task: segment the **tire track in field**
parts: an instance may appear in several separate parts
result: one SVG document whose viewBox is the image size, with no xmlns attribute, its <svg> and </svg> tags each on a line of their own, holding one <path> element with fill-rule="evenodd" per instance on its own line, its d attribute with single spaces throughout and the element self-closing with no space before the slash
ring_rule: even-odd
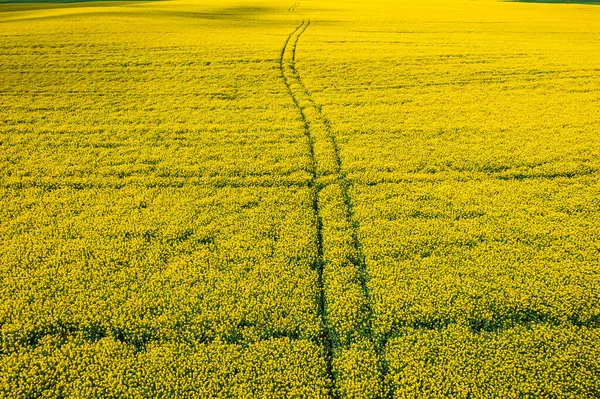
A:
<svg viewBox="0 0 600 399">
<path fill-rule="evenodd" d="M 331 383 L 330 390 L 330 397 L 336 398 L 334 386 L 335 384 L 335 378 L 333 368 L 333 346 L 330 332 L 327 326 L 326 318 L 325 314 L 326 310 L 326 300 L 324 291 L 323 274 L 323 260 L 322 225 L 320 215 L 318 199 L 317 174 L 317 163 L 314 148 L 314 141 L 311 132 L 310 123 L 305 112 L 300 100 L 297 96 L 294 79 L 290 76 L 290 71 L 295 69 L 295 50 L 299 37 L 305 30 L 310 23 L 310 20 L 303 20 L 287 38 L 282 49 L 279 60 L 281 75 L 287 89 L 288 93 L 299 113 L 303 124 L 304 133 L 307 139 L 311 161 L 310 164 L 312 178 L 310 184 L 312 191 L 312 203 L 316 224 L 316 236 L 317 252 L 318 258 L 314 269 L 318 272 L 318 284 L 319 288 L 318 309 L 324 328 L 323 345 L 325 352 L 327 373 Z M 287 10 L 293 13 L 299 4 L 297 1 L 293 6 Z"/>
<path fill-rule="evenodd" d="M 335 380 L 339 376 L 343 377 L 343 370 L 336 370 L 334 362 L 337 356 L 344 356 L 344 350 L 350 348 L 354 341 L 367 340 L 374 351 L 379 384 L 379 392 L 377 396 L 385 397 L 385 365 L 382 354 L 384 343 L 376 342 L 372 331 L 372 311 L 367 279 L 365 259 L 359 239 L 359 226 L 354 216 L 353 207 L 349 191 L 350 183 L 343 170 L 338 143 L 328 120 L 302 80 L 296 66 L 296 52 L 299 40 L 311 23 L 310 19 L 304 19 L 285 40 L 279 60 L 282 78 L 289 94 L 301 117 L 310 152 L 313 196 L 313 206 L 317 222 L 316 235 L 318 248 L 319 300 L 319 311 L 325 327 L 324 346 L 326 350 L 328 372 L 333 384 L 332 397 L 338 397 L 343 390 L 343 382 Z M 345 324 L 347 300 L 343 298 L 347 291 L 352 291 L 356 294 L 352 305 L 360 301 L 360 304 L 350 308 L 358 311 L 352 328 L 338 327 Z M 355 272 L 355 278 L 347 281 L 336 281 L 338 272 L 344 267 L 351 267 Z M 328 252 L 337 252 L 336 243 L 339 243 L 346 255 L 345 261 L 336 262 L 336 257 Z M 295 14 L 299 1 L 287 10 Z M 341 285 L 342 289 L 329 288 Z M 343 238 L 336 240 L 336 235 Z"/>
<path fill-rule="evenodd" d="M 288 8 L 288 12 L 295 12 L 295 9 L 299 6 L 299 2 L 297 2 L 299 1 L 295 2 L 292 6 Z"/>
</svg>

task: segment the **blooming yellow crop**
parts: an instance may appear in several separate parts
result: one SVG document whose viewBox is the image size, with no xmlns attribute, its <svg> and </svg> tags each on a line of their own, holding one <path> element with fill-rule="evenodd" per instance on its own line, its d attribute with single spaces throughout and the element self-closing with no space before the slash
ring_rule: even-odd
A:
<svg viewBox="0 0 600 399">
<path fill-rule="evenodd" d="M 0 4 L 0 398 L 502 398 L 519 397 L 596 398 L 600 389 L 600 182 L 600 52 L 600 7 L 591 5 L 459 0 L 298 0 L 175 0 L 171 1 Z"/>
</svg>

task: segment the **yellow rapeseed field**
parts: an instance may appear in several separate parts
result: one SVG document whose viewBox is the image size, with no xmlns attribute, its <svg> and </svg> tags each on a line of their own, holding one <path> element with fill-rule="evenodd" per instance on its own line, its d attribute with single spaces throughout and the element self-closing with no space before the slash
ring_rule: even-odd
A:
<svg viewBox="0 0 600 399">
<path fill-rule="evenodd" d="M 599 398 L 600 389 L 600 5 L 480 0 L 192 0 L 22 3 L 0 0 L 0 398 L 312 398 L 335 399 L 449 398 Z"/>
</svg>

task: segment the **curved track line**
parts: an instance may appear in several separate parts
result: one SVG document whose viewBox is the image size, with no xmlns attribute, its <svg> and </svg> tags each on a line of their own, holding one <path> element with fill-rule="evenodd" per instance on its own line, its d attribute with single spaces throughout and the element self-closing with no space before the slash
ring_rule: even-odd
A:
<svg viewBox="0 0 600 399">
<path fill-rule="evenodd" d="M 298 111 L 304 127 L 304 133 L 307 139 L 311 161 L 311 167 L 313 195 L 313 208 L 317 222 L 316 231 L 319 258 L 316 266 L 319 276 L 319 310 L 325 330 L 323 341 L 326 351 L 328 372 L 333 385 L 332 398 L 337 394 L 335 376 L 333 368 L 334 345 L 331 333 L 328 327 L 327 300 L 323 275 L 325 264 L 323 256 L 323 220 L 319 206 L 320 191 L 331 184 L 337 184 L 341 189 L 343 200 L 343 212 L 350 227 L 353 249 L 358 256 L 356 267 L 359 272 L 359 285 L 365 299 L 366 309 L 364 338 L 368 339 L 375 349 L 378 359 L 378 367 L 380 372 L 381 388 L 385 386 L 386 366 L 381 353 L 386 342 L 375 342 L 372 327 L 373 310 L 371 304 L 371 296 L 368 290 L 365 257 L 358 236 L 359 226 L 354 214 L 349 188 L 351 184 L 343 170 L 338 143 L 328 119 L 322 112 L 321 107 L 314 99 L 302 80 L 296 66 L 296 52 L 299 40 L 311 23 L 310 19 L 304 19 L 287 38 L 282 49 L 279 61 L 282 78 L 293 102 Z M 296 2 L 288 11 L 295 13 L 300 3 Z"/>
<path fill-rule="evenodd" d="M 327 327 L 327 322 L 325 312 L 326 302 L 323 280 L 323 257 L 322 228 L 318 200 L 318 189 L 316 184 L 317 176 L 317 162 L 315 157 L 314 144 L 314 140 L 311 133 L 310 123 L 298 98 L 295 92 L 294 76 L 290 76 L 290 72 L 295 70 L 295 50 L 299 37 L 306 29 L 310 23 L 310 20 L 302 20 L 301 24 L 297 26 L 293 32 L 288 35 L 281 51 L 279 60 L 281 75 L 290 97 L 300 115 L 303 125 L 304 131 L 308 144 L 311 162 L 311 171 L 312 178 L 310 184 L 312 191 L 312 205 L 316 223 L 316 239 L 318 258 L 314 267 L 318 274 L 318 283 L 319 297 L 317 298 L 318 304 L 318 312 L 321 318 L 324 331 L 322 342 L 325 351 L 326 369 L 330 382 L 330 398 L 336 398 L 335 381 L 335 375 L 333 369 L 333 346 L 329 329 Z M 293 6 L 288 11 L 293 12 L 298 7 L 298 2 Z"/>
</svg>

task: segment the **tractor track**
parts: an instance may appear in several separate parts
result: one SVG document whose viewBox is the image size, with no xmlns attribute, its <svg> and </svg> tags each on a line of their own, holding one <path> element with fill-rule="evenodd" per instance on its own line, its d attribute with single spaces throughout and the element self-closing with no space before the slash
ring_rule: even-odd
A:
<svg viewBox="0 0 600 399">
<path fill-rule="evenodd" d="M 291 99 L 299 113 L 303 124 L 303 128 L 308 144 L 311 162 L 311 171 L 312 178 L 310 184 L 312 191 L 312 206 L 316 222 L 316 238 L 317 254 L 318 258 L 314 267 L 318 274 L 318 311 L 324 328 L 323 339 L 323 346 L 325 351 L 326 369 L 331 384 L 330 389 L 330 397 L 337 398 L 335 387 L 335 375 L 333 369 L 333 346 L 329 329 L 327 328 L 326 315 L 326 301 L 323 278 L 323 274 L 324 264 L 322 260 L 323 256 L 322 224 L 320 214 L 318 200 L 319 188 L 317 184 L 317 163 L 314 150 L 314 140 L 311 133 L 310 123 L 294 91 L 293 86 L 289 74 L 285 71 L 290 69 L 295 70 L 295 51 L 298 40 L 300 36 L 306 29 L 310 23 L 310 20 L 302 20 L 301 24 L 297 26 L 293 32 L 288 35 L 281 52 L 279 60 L 281 75 Z M 294 12 L 298 5 L 296 2 L 288 11 Z M 292 56 L 286 59 L 286 55 L 291 51 Z"/>
<path fill-rule="evenodd" d="M 385 385 L 386 366 L 382 353 L 386 342 L 376 342 L 372 329 L 373 312 L 371 306 L 371 298 L 367 283 L 367 273 L 365 259 L 359 237 L 359 225 L 355 218 L 351 198 L 349 191 L 351 184 L 343 170 L 339 147 L 329 121 L 305 85 L 296 67 L 296 56 L 299 39 L 312 23 L 309 18 L 303 18 L 301 23 L 288 35 L 282 48 L 279 60 L 281 75 L 290 97 L 299 114 L 307 141 L 311 162 L 311 181 L 313 209 L 316 222 L 316 238 L 318 253 L 317 265 L 319 290 L 319 312 L 325 329 L 323 343 L 326 352 L 327 370 L 332 383 L 331 398 L 339 398 L 339 392 L 336 388 L 336 373 L 333 366 L 334 353 L 336 349 L 328 323 L 327 304 L 327 294 L 324 282 L 324 272 L 323 223 L 319 201 L 321 191 L 330 184 L 340 185 L 343 199 L 343 212 L 352 230 L 353 249 L 358 256 L 356 267 L 359 271 L 360 278 L 359 285 L 367 303 L 366 328 L 366 338 L 372 343 L 378 358 L 378 366 L 382 389 Z M 299 3 L 297 2 L 287 10 L 292 13 L 296 13 Z M 390 395 L 384 390 L 382 397 Z"/>
</svg>

